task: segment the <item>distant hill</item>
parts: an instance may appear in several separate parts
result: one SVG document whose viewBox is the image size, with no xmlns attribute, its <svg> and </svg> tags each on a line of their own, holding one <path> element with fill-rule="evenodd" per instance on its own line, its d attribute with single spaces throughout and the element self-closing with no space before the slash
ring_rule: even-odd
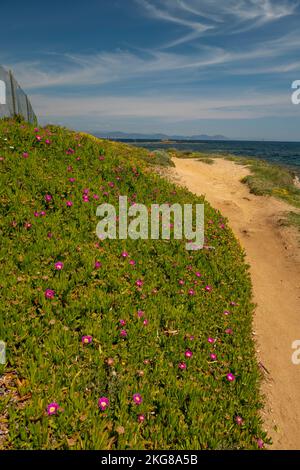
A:
<svg viewBox="0 0 300 470">
<path fill-rule="evenodd" d="M 184 140 L 188 141 L 201 140 L 228 140 L 228 138 L 222 135 L 215 135 L 211 136 L 204 134 L 195 135 L 191 136 L 175 135 L 170 135 L 158 133 L 156 134 L 131 133 L 127 133 L 116 131 L 114 132 L 100 131 L 92 133 L 97 137 L 110 139 L 123 140 Z"/>
</svg>

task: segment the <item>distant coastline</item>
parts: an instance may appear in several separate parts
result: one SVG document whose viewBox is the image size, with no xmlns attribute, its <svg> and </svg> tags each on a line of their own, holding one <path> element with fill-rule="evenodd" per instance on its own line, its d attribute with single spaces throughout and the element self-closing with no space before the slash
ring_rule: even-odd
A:
<svg viewBox="0 0 300 470">
<path fill-rule="evenodd" d="M 300 142 L 280 142 L 258 141 L 243 141 L 220 140 L 216 141 L 174 141 L 170 142 L 152 141 L 125 141 L 139 147 L 144 147 L 150 150 L 167 149 L 175 149 L 181 151 L 198 151 L 209 155 L 218 154 L 261 159 L 271 163 L 286 166 L 293 170 L 296 174 L 300 175 Z"/>
</svg>

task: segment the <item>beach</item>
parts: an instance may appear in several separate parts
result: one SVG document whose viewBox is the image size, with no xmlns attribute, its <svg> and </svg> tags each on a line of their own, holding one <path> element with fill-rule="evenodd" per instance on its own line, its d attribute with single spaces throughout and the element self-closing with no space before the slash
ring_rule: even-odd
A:
<svg viewBox="0 0 300 470">
<path fill-rule="evenodd" d="M 214 160 L 212 166 L 197 160 L 173 158 L 175 168 L 168 170 L 172 180 L 184 186 L 197 195 L 205 195 L 206 199 L 228 219 L 230 226 L 246 252 L 246 259 L 249 264 L 253 288 L 253 299 L 256 306 L 254 318 L 253 329 L 257 350 L 258 361 L 264 378 L 261 392 L 265 395 L 265 407 L 262 413 L 265 428 L 273 441 L 272 449 L 300 449 L 300 404 L 299 400 L 300 380 L 300 367 L 292 363 L 292 343 L 300 338 L 299 323 L 300 301 L 300 264 L 299 233 L 296 228 L 287 227 L 280 223 L 286 213 L 291 210 L 291 206 L 273 197 L 259 196 L 250 193 L 247 185 L 241 183 L 241 179 L 249 174 L 248 168 L 220 158 Z"/>
</svg>

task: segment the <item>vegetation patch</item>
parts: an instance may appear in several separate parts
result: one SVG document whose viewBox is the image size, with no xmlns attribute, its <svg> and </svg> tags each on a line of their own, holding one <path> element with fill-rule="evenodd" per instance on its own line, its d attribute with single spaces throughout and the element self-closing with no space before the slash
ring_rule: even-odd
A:
<svg viewBox="0 0 300 470">
<path fill-rule="evenodd" d="M 205 248 L 191 253 L 185 249 L 186 240 L 98 240 L 95 233 L 97 223 L 96 208 L 102 202 L 117 204 L 119 195 L 127 195 L 131 203 L 201 203 L 205 201 L 155 174 L 147 162 L 152 158 L 148 151 L 117 143 L 104 141 L 57 127 L 35 128 L 22 122 L 0 121 L 1 213 L 0 285 L 1 289 L 0 339 L 6 343 L 6 365 L 0 365 L 4 392 L 0 394 L 0 422 L 4 423 L 5 439 L 0 440 L 2 448 L 9 449 L 254 449 L 269 441 L 262 431 L 259 411 L 262 405 L 259 390 L 260 373 L 257 365 L 252 337 L 252 319 L 251 284 L 243 251 L 220 213 L 205 203 Z"/>
</svg>

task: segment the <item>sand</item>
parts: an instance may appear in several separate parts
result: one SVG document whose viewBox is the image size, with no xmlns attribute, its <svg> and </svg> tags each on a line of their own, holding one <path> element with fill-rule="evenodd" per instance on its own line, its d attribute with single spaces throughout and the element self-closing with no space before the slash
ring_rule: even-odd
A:
<svg viewBox="0 0 300 470">
<path fill-rule="evenodd" d="M 272 449 L 300 449 L 300 365 L 294 365 L 291 358 L 293 353 L 292 344 L 295 340 L 300 340 L 300 262 L 299 235 L 296 229 L 284 227 L 279 223 L 286 211 L 293 210 L 290 206 L 272 197 L 257 196 L 250 194 L 248 187 L 239 181 L 250 172 L 246 167 L 221 159 L 215 159 L 214 164 L 210 165 L 194 160 L 173 158 L 176 168 L 170 170 L 171 178 L 197 195 L 204 194 L 212 206 L 220 210 L 229 220 L 229 224 L 245 250 L 250 269 L 254 293 L 254 301 L 257 305 L 253 327 L 257 348 L 258 359 L 265 378 L 262 385 L 262 391 L 266 398 L 266 404 L 262 414 L 265 428 L 273 440 Z"/>
</svg>

